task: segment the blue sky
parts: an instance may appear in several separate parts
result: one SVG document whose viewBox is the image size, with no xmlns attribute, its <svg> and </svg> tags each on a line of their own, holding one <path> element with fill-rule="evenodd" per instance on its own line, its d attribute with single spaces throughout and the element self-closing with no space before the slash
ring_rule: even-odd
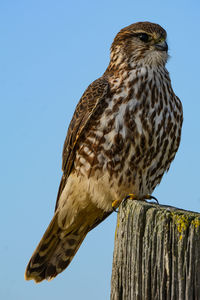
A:
<svg viewBox="0 0 200 300">
<path fill-rule="evenodd" d="M 85 88 L 105 71 L 109 61 L 109 49 L 115 35 L 121 28 L 134 22 L 147 20 L 158 23 L 168 31 L 169 52 L 171 56 L 167 67 L 170 72 L 174 90 L 182 101 L 184 110 L 184 122 L 181 146 L 168 174 L 164 178 L 154 194 L 162 204 L 175 206 L 190 210 L 200 211 L 199 171 L 200 167 L 200 122 L 199 118 L 200 104 L 199 88 L 200 84 L 199 74 L 200 64 L 199 56 L 200 42 L 200 6 L 199 1 L 159 1 L 154 0 L 128 1 L 104 1 L 69 1 L 31 0 L 5 1 L 1 0 L 0 5 L 0 92 L 1 108 L 0 112 L 1 152 L 0 159 L 1 171 L 0 190 L 1 200 L 0 287 L 0 298 L 6 300 L 45 299 L 52 300 L 56 298 L 75 300 L 81 299 L 94 300 L 109 299 L 116 213 L 88 235 L 69 268 L 51 282 L 44 282 L 38 285 L 33 282 L 24 282 L 24 272 L 27 262 L 45 230 L 53 214 L 58 187 L 61 175 L 61 153 L 66 132 L 75 107 Z"/>
</svg>

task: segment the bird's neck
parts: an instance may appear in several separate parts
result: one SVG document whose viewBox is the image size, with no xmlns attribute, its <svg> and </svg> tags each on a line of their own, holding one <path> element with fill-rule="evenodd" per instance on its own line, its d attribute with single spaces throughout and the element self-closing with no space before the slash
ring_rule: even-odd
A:
<svg viewBox="0 0 200 300">
<path fill-rule="evenodd" d="M 121 51 L 120 52 L 120 48 L 115 48 L 115 51 L 111 51 L 110 60 L 110 62 L 105 74 L 114 74 L 118 77 L 120 73 L 124 72 L 128 72 L 137 70 L 142 72 L 143 74 L 144 70 L 149 70 L 150 72 L 154 70 L 156 72 L 160 72 L 168 74 L 167 69 L 166 71 L 165 65 L 167 61 L 167 53 L 165 58 L 164 59 L 159 53 L 150 53 L 150 54 L 145 56 L 145 57 L 141 55 L 141 53 L 135 51 L 133 55 L 131 56 L 127 56 L 125 52 Z"/>
<path fill-rule="evenodd" d="M 117 74 L 122 71 L 124 71 L 130 69 L 129 62 L 128 58 L 119 51 L 120 52 L 116 51 L 115 52 L 111 52 L 110 58 L 110 62 L 108 67 L 105 73 L 106 74 L 111 74 L 113 73 Z"/>
<path fill-rule="evenodd" d="M 150 65 L 142 63 L 143 62 L 133 62 L 126 60 L 128 59 L 122 60 L 121 61 L 119 57 L 116 61 L 111 60 L 109 65 L 107 69 L 104 74 L 104 76 L 112 78 L 112 81 L 120 81 L 127 77 L 133 78 L 142 78 L 146 81 L 151 80 L 155 81 L 156 80 L 161 80 L 164 78 L 168 80 L 170 80 L 169 78 L 169 74 L 165 66 L 161 65 L 150 64 Z"/>
</svg>

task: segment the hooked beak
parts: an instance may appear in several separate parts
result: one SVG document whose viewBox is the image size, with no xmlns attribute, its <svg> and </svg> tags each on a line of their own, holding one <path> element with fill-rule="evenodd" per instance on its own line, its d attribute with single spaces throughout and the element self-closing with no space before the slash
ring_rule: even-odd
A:
<svg viewBox="0 0 200 300">
<path fill-rule="evenodd" d="M 155 43 L 155 48 L 160 51 L 166 51 L 167 53 L 168 49 L 168 45 L 166 41 L 161 41 L 163 42 L 160 42 L 156 44 Z"/>
</svg>

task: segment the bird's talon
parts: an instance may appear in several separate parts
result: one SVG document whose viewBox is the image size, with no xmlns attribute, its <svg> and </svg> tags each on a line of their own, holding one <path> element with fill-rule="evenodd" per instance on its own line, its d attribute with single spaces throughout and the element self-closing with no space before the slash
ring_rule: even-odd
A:
<svg viewBox="0 0 200 300">
<path fill-rule="evenodd" d="M 153 200 L 152 199 L 156 201 L 158 205 L 159 203 L 159 202 L 157 198 L 151 195 L 147 195 L 146 194 L 145 199 L 149 200 Z"/>
<path fill-rule="evenodd" d="M 119 211 L 119 209 L 113 207 L 112 206 L 113 212 L 118 213 Z"/>
</svg>

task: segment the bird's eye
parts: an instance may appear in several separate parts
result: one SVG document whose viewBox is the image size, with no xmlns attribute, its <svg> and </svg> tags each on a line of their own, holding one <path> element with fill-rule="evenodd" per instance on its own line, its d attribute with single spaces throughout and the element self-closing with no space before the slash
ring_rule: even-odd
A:
<svg viewBox="0 0 200 300">
<path fill-rule="evenodd" d="M 146 43 L 149 41 L 149 35 L 145 33 L 139 33 L 138 36 L 140 40 Z"/>
</svg>

